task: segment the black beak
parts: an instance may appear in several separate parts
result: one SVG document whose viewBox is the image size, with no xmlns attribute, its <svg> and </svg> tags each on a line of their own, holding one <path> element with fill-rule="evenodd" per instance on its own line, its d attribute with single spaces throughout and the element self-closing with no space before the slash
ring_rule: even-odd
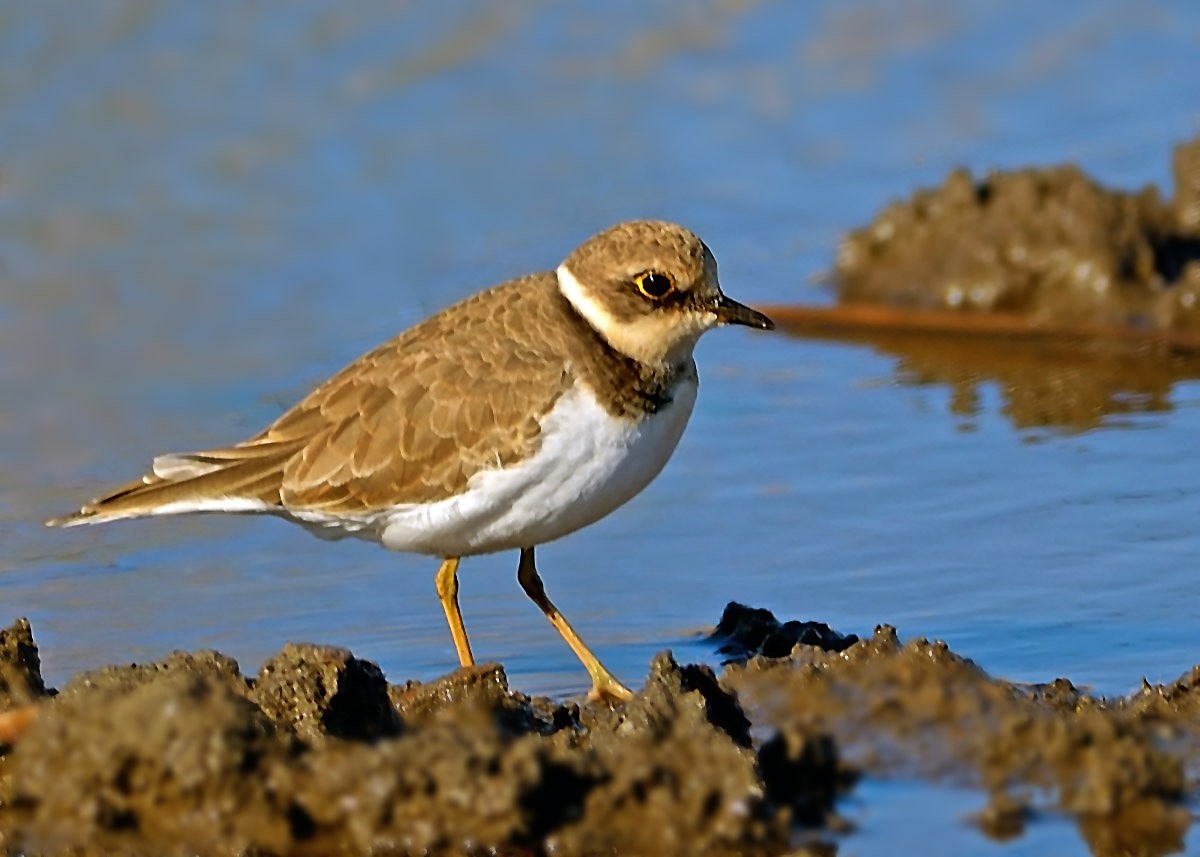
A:
<svg viewBox="0 0 1200 857">
<path fill-rule="evenodd" d="M 772 330 L 775 326 L 774 322 L 765 315 L 751 308 L 725 296 L 721 295 L 713 310 L 720 324 L 738 324 L 764 330 Z"/>
</svg>

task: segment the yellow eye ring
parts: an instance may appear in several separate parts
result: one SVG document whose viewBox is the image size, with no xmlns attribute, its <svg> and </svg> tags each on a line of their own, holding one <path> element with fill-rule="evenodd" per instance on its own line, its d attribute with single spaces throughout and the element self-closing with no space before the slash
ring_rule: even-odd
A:
<svg viewBox="0 0 1200 857">
<path fill-rule="evenodd" d="M 641 273 L 634 277 L 633 281 L 640 293 L 647 298 L 657 301 L 665 297 L 673 291 L 675 287 L 673 279 L 667 274 L 657 271 L 650 270 Z"/>
</svg>

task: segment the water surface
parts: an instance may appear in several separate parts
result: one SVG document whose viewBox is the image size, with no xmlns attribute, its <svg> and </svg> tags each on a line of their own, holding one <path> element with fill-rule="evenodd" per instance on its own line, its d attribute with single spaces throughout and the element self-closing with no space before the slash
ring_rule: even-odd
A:
<svg viewBox="0 0 1200 857">
<path fill-rule="evenodd" d="M 225 444 L 253 433 L 343 363 L 434 310 L 505 277 L 554 266 L 580 239 L 620 218 L 654 216 L 688 223 L 714 247 L 727 292 L 745 302 L 829 301 L 815 279 L 830 267 L 838 235 L 867 221 L 879 207 L 964 165 L 974 170 L 1074 161 L 1107 184 L 1169 183 L 1169 147 L 1200 128 L 1194 58 L 1200 45 L 1200 7 L 1166 3 L 826 3 L 352 4 L 85 4 L 16 4 L 0 12 L 0 106 L 5 117 L 0 202 L 0 595 L 8 618 L 31 617 L 51 684 L 81 669 L 209 646 L 234 655 L 248 672 L 289 639 L 338 643 L 379 662 L 392 680 L 435 677 L 455 662 L 431 580 L 435 562 L 351 542 L 323 543 L 280 521 L 203 517 L 51 532 L 40 521 L 142 471 L 152 453 Z M 615 672 L 635 682 L 656 650 L 672 646 L 682 658 L 712 657 L 693 637 L 732 598 L 861 633 L 889 621 L 904 635 L 938 637 L 1001 677 L 1039 682 L 1061 675 L 1108 694 L 1175 677 L 1200 659 L 1195 630 L 1200 387 L 1184 380 L 1085 431 L 1013 425 L 999 384 L 985 380 L 965 405 L 948 383 L 916 383 L 894 355 L 868 347 L 720 330 L 699 346 L 702 392 L 692 424 L 668 470 L 641 496 L 603 522 L 538 552 L 548 591 Z M 478 656 L 503 661 L 516 686 L 530 692 L 580 693 L 588 679 L 515 582 L 515 554 L 464 561 L 462 603 Z M 846 850 L 884 855 L 946 827 L 957 854 L 1077 852 L 1084 846 L 1053 823 L 1006 847 L 986 842 L 925 786 L 904 783 L 861 787 L 847 811 L 865 820 Z"/>
</svg>

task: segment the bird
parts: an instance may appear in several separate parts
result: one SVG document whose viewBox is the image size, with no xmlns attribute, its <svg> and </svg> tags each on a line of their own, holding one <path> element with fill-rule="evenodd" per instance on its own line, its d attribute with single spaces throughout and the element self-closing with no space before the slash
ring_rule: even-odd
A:
<svg viewBox="0 0 1200 857">
<path fill-rule="evenodd" d="M 475 663 L 458 602 L 460 558 L 509 550 L 519 550 L 517 581 L 571 648 L 591 677 L 589 699 L 620 703 L 634 696 L 597 658 L 549 599 L 535 563 L 535 548 L 590 525 L 632 499 L 658 475 L 677 446 L 697 400 L 698 376 L 692 350 L 704 332 L 724 324 L 771 330 L 769 317 L 723 294 L 713 253 L 697 235 L 680 225 L 658 220 L 635 220 L 612 225 L 578 245 L 557 268 L 509 280 L 445 308 L 363 355 L 322 383 L 258 434 L 240 443 L 202 451 L 157 455 L 143 476 L 46 525 L 71 526 L 153 516 L 211 512 L 278 515 L 327 538 L 358 537 L 392 550 L 440 557 L 435 586 L 461 667 Z"/>
</svg>

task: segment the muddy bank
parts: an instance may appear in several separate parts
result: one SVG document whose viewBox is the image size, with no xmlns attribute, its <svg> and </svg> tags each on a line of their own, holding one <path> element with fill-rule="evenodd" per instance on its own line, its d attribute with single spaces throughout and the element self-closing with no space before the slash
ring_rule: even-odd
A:
<svg viewBox="0 0 1200 857">
<path fill-rule="evenodd" d="M 1001 410 L 1019 427 L 1091 428 L 1113 415 L 1170 410 L 1173 383 L 1200 377 L 1200 138 L 1177 146 L 1172 155 L 1173 187 L 1169 196 L 1150 186 L 1134 192 L 1104 187 L 1074 165 L 992 172 L 978 177 L 962 169 L 951 172 L 940 187 L 924 189 L 885 207 L 869 224 L 846 235 L 839 246 L 833 275 L 838 307 L 769 307 L 781 328 L 798 335 L 863 342 L 898 358 L 897 375 L 909 384 L 944 383 L 952 388 L 951 413 L 968 419 L 980 413 L 981 384 L 992 382 L 1004 402 Z"/>
<path fill-rule="evenodd" d="M 835 271 L 839 300 L 919 307 L 945 307 L 970 312 L 1016 311 L 1054 325 L 1097 324 L 1195 328 L 1200 326 L 1200 142 L 1200 138 L 1177 147 L 1173 155 L 1174 193 L 1167 200 L 1152 186 L 1133 193 L 1103 187 L 1074 165 L 993 172 L 977 179 L 964 169 L 952 172 L 940 188 L 919 190 L 908 199 L 887 206 L 872 223 L 847 235 L 839 246 Z"/>
<path fill-rule="evenodd" d="M 847 766 L 864 774 L 893 778 L 913 777 L 980 788 L 982 805 L 975 820 L 984 834 L 1003 840 L 1020 834 L 1028 818 L 1053 811 L 1074 817 L 1094 855 L 1165 854 L 1180 851 L 1191 816 L 1182 799 L 1193 790 L 1200 767 L 1200 667 L 1169 686 L 1147 686 L 1127 698 L 1103 699 L 1079 691 L 1065 677 L 1037 686 L 1014 684 L 992 677 L 944 644 L 915 639 L 902 644 L 893 628 L 885 626 L 839 654 L 801 645 L 785 658 L 754 657 L 746 663 L 727 667 L 721 678 L 760 723 L 796 743 L 816 734 L 833 737 Z"/>
<path fill-rule="evenodd" d="M 529 698 L 508 688 L 503 669 L 493 665 L 457 672 L 433 683 L 389 686 L 377 667 L 339 648 L 290 644 L 249 679 L 231 659 L 214 652 L 176 653 L 154 664 L 113 667 L 77 676 L 53 696 L 42 686 L 30 628 L 22 621 L 3 633 L 0 698 L 13 705 L 41 698 L 38 716 L 0 760 L 0 828 L 8 853 L 59 854 L 162 853 L 186 848 L 204 854 L 359 854 L 486 853 L 772 854 L 785 852 L 799 826 L 821 826 L 845 777 L 829 739 L 772 737 L 754 742 L 744 710 L 707 667 L 678 665 L 666 654 L 656 658 L 638 699 L 617 709 Z"/>
<path fill-rule="evenodd" d="M 231 659 L 214 652 L 176 653 L 154 664 L 113 667 L 75 677 L 56 694 L 43 686 L 30 628 L 21 622 L 0 634 L 0 702 L 11 711 L 36 700 L 38 715 L 0 756 L 0 840 L 10 854 L 153 854 L 188 849 L 201 854 L 358 854 L 475 853 L 770 854 L 835 852 L 839 835 L 854 836 L 835 812 L 836 799 L 861 775 L 942 779 L 981 788 L 979 826 L 988 836 L 1016 836 L 1030 814 L 1049 811 L 1072 815 L 1096 854 L 1115 854 L 1134 841 L 1143 853 L 1167 853 L 1180 842 L 1190 816 L 1181 803 L 1200 767 L 1200 669 L 1168 687 L 1148 687 L 1127 699 L 1103 700 L 1081 693 L 1064 680 L 1029 688 L 994 679 L 944 646 L 917 639 L 903 645 L 889 627 L 862 641 L 813 623 L 779 623 L 769 613 L 730 606 L 714 642 L 735 658 L 719 676 L 706 666 L 678 666 L 667 653 L 657 657 L 636 700 L 618 708 L 530 698 L 510 689 L 499 665 L 458 671 L 435 682 L 389 685 L 376 666 L 332 646 L 289 645 L 248 678 Z"/>
</svg>

